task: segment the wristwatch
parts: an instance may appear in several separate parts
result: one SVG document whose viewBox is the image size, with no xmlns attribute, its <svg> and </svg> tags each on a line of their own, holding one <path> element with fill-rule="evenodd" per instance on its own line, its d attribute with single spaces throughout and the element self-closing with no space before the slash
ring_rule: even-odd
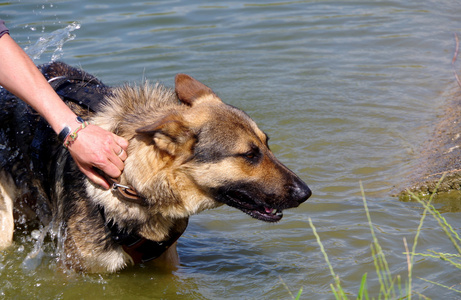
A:
<svg viewBox="0 0 461 300">
<path fill-rule="evenodd" d="M 64 143 L 65 139 L 68 137 L 71 132 L 71 128 L 70 127 L 66 125 L 60 132 L 57 137 L 60 142 L 63 143 Z M 84 121 L 80 116 L 77 116 L 76 119 L 77 122 L 83 125 Z"/>
</svg>

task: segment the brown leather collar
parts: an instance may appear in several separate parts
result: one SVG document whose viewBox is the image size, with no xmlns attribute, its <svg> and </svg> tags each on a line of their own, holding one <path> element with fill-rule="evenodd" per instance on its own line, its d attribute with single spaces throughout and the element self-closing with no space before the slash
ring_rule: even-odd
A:
<svg viewBox="0 0 461 300">
<path fill-rule="evenodd" d="M 120 229 L 117 225 L 111 221 L 107 225 L 111 233 L 112 239 L 117 243 L 122 246 L 123 250 L 132 258 L 135 264 L 144 263 L 157 258 L 169 249 L 179 238 L 184 232 L 187 227 L 188 222 L 188 218 L 182 219 L 175 222 L 181 222 L 184 224 L 178 224 L 169 232 L 168 239 L 160 242 L 149 240 L 133 232 L 128 233 L 124 229 Z M 98 170 L 106 179 L 112 187 L 112 191 L 116 195 L 118 199 L 143 206 L 148 206 L 147 199 L 139 194 L 137 192 L 132 186 L 121 185 L 119 180 L 108 176 L 100 170 Z M 105 221 L 104 208 L 100 207 L 100 211 Z"/>
<path fill-rule="evenodd" d="M 148 204 L 147 199 L 139 194 L 138 193 L 132 186 L 128 185 L 128 186 L 120 184 L 118 179 L 107 177 L 106 179 L 112 187 L 111 186 L 112 192 L 116 194 L 119 199 L 132 203 L 142 206 L 148 206 Z"/>
<path fill-rule="evenodd" d="M 99 174 L 102 175 L 111 186 L 112 191 L 119 199 L 124 201 L 142 206 L 148 206 L 148 202 L 146 198 L 139 194 L 132 186 L 128 185 L 121 185 L 119 179 L 113 178 L 109 176 L 100 170 L 96 169 Z"/>
<path fill-rule="evenodd" d="M 112 221 L 107 222 L 103 207 L 99 207 L 99 210 L 103 219 L 111 233 L 112 240 L 121 246 L 126 253 L 130 256 L 135 264 L 145 263 L 159 257 L 165 252 L 177 241 L 187 228 L 188 222 L 188 218 L 178 219 L 176 220 L 174 225 L 169 232 L 166 240 L 158 241 L 149 240 L 137 234 L 135 229 L 128 231 L 124 228 L 120 228 L 117 224 Z"/>
<path fill-rule="evenodd" d="M 170 230 L 169 234 L 168 239 L 160 242 L 149 240 L 145 238 L 132 234 L 130 236 L 132 243 L 126 243 L 120 244 L 125 252 L 132 258 L 135 264 L 144 263 L 156 259 L 169 249 L 180 237 L 184 232 L 187 226 L 188 222 L 188 218 L 185 218 L 185 224 L 184 224 L 178 228 Z M 139 238 L 135 241 L 133 240 L 137 238 L 135 237 Z"/>
</svg>

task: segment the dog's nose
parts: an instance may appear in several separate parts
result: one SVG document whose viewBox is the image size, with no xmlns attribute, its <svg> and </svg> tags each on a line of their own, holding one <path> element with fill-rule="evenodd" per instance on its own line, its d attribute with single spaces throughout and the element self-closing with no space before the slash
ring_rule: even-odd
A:
<svg viewBox="0 0 461 300">
<path fill-rule="evenodd" d="M 308 186 L 301 180 L 299 179 L 295 181 L 293 186 L 291 186 L 291 193 L 292 199 L 296 201 L 299 205 L 300 204 L 306 201 L 312 194 L 312 192 Z"/>
</svg>

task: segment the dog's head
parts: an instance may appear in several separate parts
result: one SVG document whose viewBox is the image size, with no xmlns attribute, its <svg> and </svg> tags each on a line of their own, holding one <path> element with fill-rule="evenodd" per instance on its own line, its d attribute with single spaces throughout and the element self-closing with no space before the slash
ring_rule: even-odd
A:
<svg viewBox="0 0 461 300">
<path fill-rule="evenodd" d="M 150 183 L 160 176 L 165 184 L 162 189 L 168 186 L 176 200 L 174 204 L 183 208 L 188 213 L 194 213 L 223 204 L 237 208 L 257 219 L 269 222 L 276 222 L 282 218 L 284 209 L 296 207 L 310 197 L 311 191 L 303 181 L 275 158 L 268 145 L 268 137 L 245 112 L 222 102 L 211 89 L 186 74 L 178 74 L 175 81 L 175 89 L 178 99 L 182 102 L 181 109 L 169 109 L 159 118 L 150 124 L 136 129 L 137 140 L 144 148 L 156 151 L 150 160 L 147 150 L 141 151 L 141 160 L 136 163 L 137 168 L 153 168 L 158 175 L 141 180 L 138 186 L 142 193 L 158 193 L 159 183 Z M 150 190 L 149 185 L 157 187 Z"/>
</svg>

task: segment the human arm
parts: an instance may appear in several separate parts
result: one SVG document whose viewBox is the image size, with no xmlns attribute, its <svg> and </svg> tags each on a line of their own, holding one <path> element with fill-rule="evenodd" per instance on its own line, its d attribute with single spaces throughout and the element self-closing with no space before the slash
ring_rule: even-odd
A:
<svg viewBox="0 0 461 300">
<path fill-rule="evenodd" d="M 76 121 L 76 116 L 55 92 L 33 62 L 8 34 L 4 34 L 0 39 L 0 85 L 33 107 L 39 114 L 45 118 L 55 132 L 59 134 L 64 127 L 69 126 L 73 131 L 81 125 Z M 69 151 L 79 168 L 90 180 L 104 188 L 109 189 L 109 185 L 102 176 L 95 171 L 93 167 L 98 168 L 109 176 L 115 178 L 119 177 L 124 167 L 124 163 L 128 141 L 95 125 L 90 125 L 80 131 L 76 140 L 67 147 Z M 122 154 L 118 155 L 122 149 Z"/>
</svg>

